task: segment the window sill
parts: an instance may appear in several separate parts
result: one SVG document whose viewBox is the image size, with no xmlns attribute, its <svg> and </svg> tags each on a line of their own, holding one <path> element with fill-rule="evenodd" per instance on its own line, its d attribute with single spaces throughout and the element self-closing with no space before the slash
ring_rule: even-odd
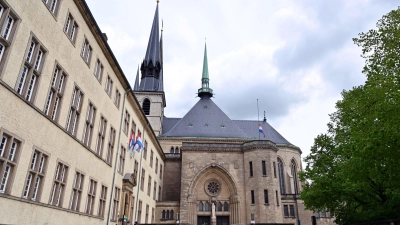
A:
<svg viewBox="0 0 400 225">
<path fill-rule="evenodd" d="M 269 177 L 266 175 L 262 175 L 262 177 Z"/>
<path fill-rule="evenodd" d="M 269 206 L 271 204 L 267 203 L 264 203 L 265 206 Z"/>
</svg>

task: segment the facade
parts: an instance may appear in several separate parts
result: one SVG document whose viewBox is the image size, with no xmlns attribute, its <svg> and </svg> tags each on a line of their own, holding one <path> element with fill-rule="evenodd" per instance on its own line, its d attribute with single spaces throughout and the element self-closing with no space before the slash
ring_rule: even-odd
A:
<svg viewBox="0 0 400 225">
<path fill-rule="evenodd" d="M 130 224 L 134 221 L 144 224 L 247 224 L 251 223 L 280 224 L 295 224 L 297 219 L 303 224 L 311 224 L 312 212 L 305 210 L 299 195 L 301 187 L 297 174 L 301 169 L 301 150 L 283 137 L 266 121 L 231 120 L 212 100 L 213 92 L 209 85 L 207 53 L 205 48 L 202 82 L 198 92 L 199 100 L 188 113 L 181 118 L 169 118 L 164 115 L 166 100 L 164 89 L 162 33 L 159 26 L 159 14 L 157 5 L 145 57 L 138 70 L 135 85 L 131 87 L 107 42 L 107 35 L 102 33 L 84 0 L 0 0 L 0 209 L 0 224 L 61 224 L 101 224 Z M 130 150 L 131 139 L 141 137 L 144 147 L 139 153 Z M 321 224 L 333 224 L 328 213 L 320 213 L 317 220 Z M 263 128 L 265 135 L 259 133 L 258 126 Z"/>
<path fill-rule="evenodd" d="M 0 40 L 0 163 L 0 224 L 61 224 L 104 224 L 109 220 L 114 224 L 125 215 L 128 221 L 134 218 L 142 223 L 154 222 L 156 202 L 163 185 L 161 172 L 164 165 L 165 157 L 157 139 L 139 105 L 125 76 L 107 43 L 107 36 L 101 32 L 84 1 L 78 0 L 49 1 L 26 0 L 0 0 L 1 29 Z M 140 133 L 147 150 L 133 155 L 127 146 L 131 132 Z M 140 174 L 141 180 L 135 180 Z"/>
</svg>

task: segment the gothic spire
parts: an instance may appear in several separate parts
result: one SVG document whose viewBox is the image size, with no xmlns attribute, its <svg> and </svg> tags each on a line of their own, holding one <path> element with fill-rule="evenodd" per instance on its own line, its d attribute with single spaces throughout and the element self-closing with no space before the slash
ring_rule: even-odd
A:
<svg viewBox="0 0 400 225">
<path fill-rule="evenodd" d="M 145 57 L 145 61 L 148 63 L 152 62 L 154 66 L 157 62 L 161 61 L 160 60 L 160 53 L 159 34 L 159 19 L 158 6 L 158 2 L 157 5 L 151 30 L 150 36 Z"/>
<path fill-rule="evenodd" d="M 158 4 L 157 0 L 157 5 L 154 17 L 150 35 L 145 57 L 142 63 L 140 68 L 141 74 L 141 79 L 140 84 L 138 90 L 143 91 L 159 91 L 160 87 L 162 86 L 160 77 L 160 73 L 162 69 L 161 50 L 160 36 L 159 21 Z"/>
<path fill-rule="evenodd" d="M 139 65 L 138 67 L 136 77 L 134 87 L 134 91 L 138 91 L 139 89 Z"/>
<path fill-rule="evenodd" d="M 209 89 L 209 79 L 208 64 L 207 53 L 206 42 L 205 44 L 204 55 L 203 64 L 202 81 L 202 86 L 199 90 L 198 88 L 198 96 L 201 97 L 205 96 L 212 97 L 213 95 L 213 91 L 210 87 Z"/>
</svg>

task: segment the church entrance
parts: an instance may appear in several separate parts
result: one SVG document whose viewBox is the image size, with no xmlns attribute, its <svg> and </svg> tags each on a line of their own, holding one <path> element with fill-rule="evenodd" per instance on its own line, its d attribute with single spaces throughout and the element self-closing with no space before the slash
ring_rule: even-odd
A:
<svg viewBox="0 0 400 225">
<path fill-rule="evenodd" d="M 198 221 L 197 225 L 210 225 L 210 216 L 198 216 Z"/>
<path fill-rule="evenodd" d="M 229 225 L 229 216 L 217 216 L 217 225 Z"/>
</svg>

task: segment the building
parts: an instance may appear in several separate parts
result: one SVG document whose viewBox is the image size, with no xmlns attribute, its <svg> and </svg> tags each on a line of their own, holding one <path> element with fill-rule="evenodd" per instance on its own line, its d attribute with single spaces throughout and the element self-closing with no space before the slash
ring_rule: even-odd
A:
<svg viewBox="0 0 400 225">
<path fill-rule="evenodd" d="M 142 224 L 247 224 L 251 223 L 294 224 L 298 218 L 302 224 L 310 224 L 312 212 L 305 210 L 299 195 L 301 187 L 296 174 L 301 170 L 301 150 L 289 142 L 266 121 L 233 121 L 212 101 L 213 91 L 210 87 L 207 60 L 207 52 L 205 48 L 202 82 L 198 95 L 200 99 L 187 114 L 180 118 L 169 118 L 164 115 L 166 100 L 163 83 L 163 47 L 159 24 L 158 3 L 156 10 L 145 57 L 136 76 L 136 82 L 132 88 L 107 42 L 107 35 L 102 33 L 84 0 L 0 0 L 0 207 L 0 224 L 129 224 L 135 220 Z M 140 136 L 145 148 L 139 153 L 129 150 L 130 140 Z M 325 213 L 319 217 L 320 224 L 330 224 L 332 219 Z M 264 129 L 265 137 L 257 131 L 259 124 Z"/>
</svg>

